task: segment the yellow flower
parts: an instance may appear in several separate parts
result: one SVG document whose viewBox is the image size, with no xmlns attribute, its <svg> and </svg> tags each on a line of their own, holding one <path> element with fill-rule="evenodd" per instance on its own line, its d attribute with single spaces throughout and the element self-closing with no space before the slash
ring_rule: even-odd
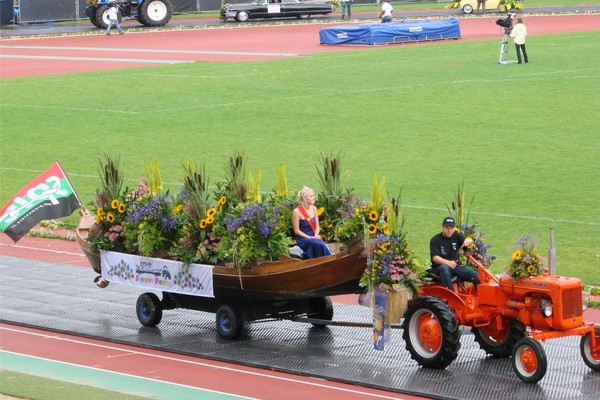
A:
<svg viewBox="0 0 600 400">
<path fill-rule="evenodd" d="M 321 216 L 324 213 L 325 209 L 324 207 L 319 207 L 317 210 L 317 216 Z"/>
<path fill-rule="evenodd" d="M 206 211 L 206 216 L 212 219 L 215 216 L 216 212 L 216 208 L 212 207 Z"/>
<path fill-rule="evenodd" d="M 512 255 L 512 259 L 515 260 L 519 259 L 521 256 L 521 251 L 518 249 L 514 251 Z"/>
<path fill-rule="evenodd" d="M 113 223 L 115 220 L 115 218 L 113 214 L 109 212 L 106 215 L 106 219 L 109 223 Z"/>
<path fill-rule="evenodd" d="M 377 226 L 373 224 L 369 224 L 368 226 L 368 230 L 369 234 L 375 234 L 377 231 Z"/>
<path fill-rule="evenodd" d="M 100 216 L 96 216 L 96 224 L 100 224 L 101 220 L 102 222 L 102 217 Z"/>
<path fill-rule="evenodd" d="M 385 224 L 384 222 L 383 227 L 383 233 L 387 234 L 391 234 L 391 230 L 386 222 Z"/>
<path fill-rule="evenodd" d="M 183 206 L 184 205 L 180 204 L 176 206 L 174 210 L 176 212 L 174 213 L 178 213 L 182 211 L 183 210 Z"/>
<path fill-rule="evenodd" d="M 214 221 L 214 216 L 210 215 L 212 216 L 208 216 L 206 219 L 207 224 L 209 225 L 213 223 Z"/>
<path fill-rule="evenodd" d="M 111 208 L 113 209 L 117 209 L 119 205 L 119 203 L 120 203 L 118 199 L 113 199 L 111 203 Z"/>
<path fill-rule="evenodd" d="M 224 205 L 225 203 L 226 205 L 227 200 L 226 196 L 221 196 L 218 201 L 217 204 L 220 206 Z"/>
<path fill-rule="evenodd" d="M 199 223 L 199 227 L 202 229 L 206 228 L 206 227 L 208 224 L 207 220 L 205 219 L 201 219 Z"/>
<path fill-rule="evenodd" d="M 118 207 L 117 209 L 120 214 L 124 213 L 126 209 L 126 207 L 124 203 L 119 203 Z"/>
<path fill-rule="evenodd" d="M 529 265 L 527 268 L 527 272 L 531 274 L 535 272 L 535 266 L 533 265 Z"/>
<path fill-rule="evenodd" d="M 379 215 L 377 211 L 376 210 L 372 210 L 369 214 L 369 219 L 372 221 L 377 221 L 379 217 Z"/>
<path fill-rule="evenodd" d="M 96 214 L 97 216 L 102 217 L 104 214 L 104 212 L 102 208 L 98 208 Z"/>
</svg>

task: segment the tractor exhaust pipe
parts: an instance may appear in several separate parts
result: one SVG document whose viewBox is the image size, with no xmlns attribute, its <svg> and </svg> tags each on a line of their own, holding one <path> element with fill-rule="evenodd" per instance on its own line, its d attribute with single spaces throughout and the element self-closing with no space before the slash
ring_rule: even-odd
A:
<svg viewBox="0 0 600 400">
<path fill-rule="evenodd" d="M 548 252 L 548 263 L 550 277 L 556 275 L 556 250 L 554 246 L 554 232 L 553 228 L 550 228 L 550 244 Z"/>
</svg>

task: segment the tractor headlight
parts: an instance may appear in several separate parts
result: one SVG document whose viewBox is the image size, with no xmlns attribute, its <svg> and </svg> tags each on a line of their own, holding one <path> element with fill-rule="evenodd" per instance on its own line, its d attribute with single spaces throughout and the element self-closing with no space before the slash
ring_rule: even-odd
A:
<svg viewBox="0 0 600 400">
<path fill-rule="evenodd" d="M 541 311 L 544 317 L 551 317 L 553 314 L 553 308 L 551 303 L 546 300 L 542 300 L 541 303 Z"/>
</svg>

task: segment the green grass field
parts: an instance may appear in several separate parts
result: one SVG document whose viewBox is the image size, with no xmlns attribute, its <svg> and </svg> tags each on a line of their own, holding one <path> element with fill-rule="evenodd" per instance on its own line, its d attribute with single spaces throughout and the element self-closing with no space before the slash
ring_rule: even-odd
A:
<svg viewBox="0 0 600 400">
<path fill-rule="evenodd" d="M 437 231 L 458 184 L 464 181 L 468 198 L 475 195 L 469 222 L 478 222 L 498 259 L 493 269 L 502 272 L 520 235 L 537 235 L 542 253 L 546 253 L 550 227 L 555 229 L 559 274 L 581 277 L 586 284 L 600 285 L 600 206 L 600 140 L 597 132 L 600 125 L 600 31 L 528 37 L 529 65 L 499 65 L 497 61 L 500 39 L 384 47 L 313 55 L 302 58 L 250 63 L 200 63 L 102 72 L 1 80 L 1 152 L 0 171 L 2 204 L 53 162 L 59 159 L 86 205 L 98 186 L 98 159 L 102 154 L 121 155 L 130 187 L 143 173 L 143 161 L 158 159 L 164 181 L 173 189 L 180 187 L 182 160 L 205 163 L 212 184 L 222 178 L 227 156 L 238 150 L 245 152 L 251 169 L 263 171 L 262 191 L 274 189 L 277 163 L 286 162 L 290 190 L 305 185 L 317 186 L 316 166 L 320 153 L 343 153 L 342 163 L 349 174 L 346 184 L 368 200 L 374 172 L 385 177 L 392 196 L 402 190 L 402 208 L 406 214 L 409 243 L 421 260 L 427 260 L 429 238 Z"/>
</svg>

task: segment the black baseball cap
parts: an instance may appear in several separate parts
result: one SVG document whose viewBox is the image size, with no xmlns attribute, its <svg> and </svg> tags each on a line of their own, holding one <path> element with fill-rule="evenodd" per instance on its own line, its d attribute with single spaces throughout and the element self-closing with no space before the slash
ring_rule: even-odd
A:
<svg viewBox="0 0 600 400">
<path fill-rule="evenodd" d="M 442 226 L 455 226 L 455 219 L 449 216 L 445 218 L 444 219 L 442 223 Z"/>
</svg>

